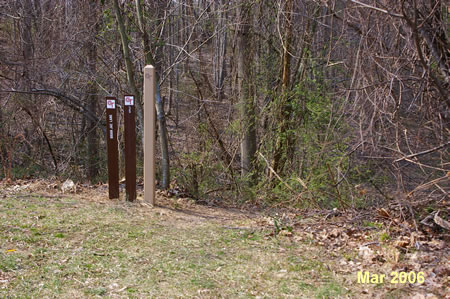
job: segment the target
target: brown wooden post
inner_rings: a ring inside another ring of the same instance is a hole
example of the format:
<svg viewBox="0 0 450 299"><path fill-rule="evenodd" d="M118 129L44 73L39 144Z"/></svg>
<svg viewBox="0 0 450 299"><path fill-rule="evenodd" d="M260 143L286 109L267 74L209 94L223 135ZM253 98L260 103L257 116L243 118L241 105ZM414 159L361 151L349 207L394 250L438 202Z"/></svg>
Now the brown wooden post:
<svg viewBox="0 0 450 299"><path fill-rule="evenodd" d="M106 112L107 134L108 168L109 197L111 199L119 198L119 174L118 151L117 124L117 117L116 106L117 102L115 97L106 97L106 102L107 106Z"/></svg>
<svg viewBox="0 0 450 299"><path fill-rule="evenodd" d="M124 116L125 150L125 166L126 188L126 199L129 201L134 201L136 198L136 131L135 108L134 95L124 95Z"/></svg>
<svg viewBox="0 0 450 299"><path fill-rule="evenodd" d="M155 196L155 93L156 89L155 72L155 68L148 64L144 69L144 142L144 200L154 206Z"/></svg>

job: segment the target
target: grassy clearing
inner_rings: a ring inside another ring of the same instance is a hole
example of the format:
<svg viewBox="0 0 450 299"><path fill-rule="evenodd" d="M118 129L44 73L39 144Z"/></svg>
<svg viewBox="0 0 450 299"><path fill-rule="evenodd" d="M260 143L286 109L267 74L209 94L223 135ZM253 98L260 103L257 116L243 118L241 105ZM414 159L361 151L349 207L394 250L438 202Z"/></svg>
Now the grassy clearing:
<svg viewBox="0 0 450 299"><path fill-rule="evenodd" d="M287 238L269 238L264 231L248 228L248 222L245 218L232 220L214 219L192 215L188 217L181 211L140 207L121 202L98 203L68 198L57 199L34 196L11 196L0 200L0 297L93 297L97 296L118 297L156 297L167 298L186 297L209 298L299 298L333 298L349 295L348 290L336 280L329 267L317 258L321 253L305 244L293 243Z"/></svg>

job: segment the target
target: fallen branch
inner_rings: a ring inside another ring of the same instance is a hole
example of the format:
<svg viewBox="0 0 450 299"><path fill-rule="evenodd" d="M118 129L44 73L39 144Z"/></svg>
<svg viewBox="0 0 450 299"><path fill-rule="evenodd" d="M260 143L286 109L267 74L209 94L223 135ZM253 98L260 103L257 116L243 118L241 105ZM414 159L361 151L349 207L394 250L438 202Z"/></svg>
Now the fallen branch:
<svg viewBox="0 0 450 299"><path fill-rule="evenodd" d="M414 193L420 190L422 190L430 187L431 186L436 184L441 181L445 180L449 180L450 176L450 172L444 176L428 182L418 186L413 190L408 193L407 196L408 197L409 197Z"/></svg>
<svg viewBox="0 0 450 299"><path fill-rule="evenodd" d="M431 227L433 225L432 222L434 218L434 216L436 213L437 212L433 212L431 213L422 220L420 222L421 224Z"/></svg>
<svg viewBox="0 0 450 299"><path fill-rule="evenodd" d="M435 214L434 218L434 222L440 226L441 227L447 230L450 230L450 223L447 221L438 216L439 212L439 211Z"/></svg>
<svg viewBox="0 0 450 299"><path fill-rule="evenodd" d="M418 153L407 155L409 156L405 156L396 160L394 160L394 162L398 162L405 159L409 159L415 157L421 156L438 150L450 145L450 141L446 143L438 146L431 149L426 150Z"/></svg>

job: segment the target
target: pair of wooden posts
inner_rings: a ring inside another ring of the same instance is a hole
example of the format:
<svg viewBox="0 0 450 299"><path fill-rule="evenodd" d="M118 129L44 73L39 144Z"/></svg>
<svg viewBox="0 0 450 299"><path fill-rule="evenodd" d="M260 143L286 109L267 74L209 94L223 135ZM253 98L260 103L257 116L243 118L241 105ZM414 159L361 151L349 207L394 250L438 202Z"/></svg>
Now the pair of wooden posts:
<svg viewBox="0 0 450 299"><path fill-rule="evenodd" d="M143 94L144 104L144 200L153 205L155 197L155 94L156 90L155 71L153 66L149 65L144 68L144 90ZM135 108L135 100L134 95L124 95L124 102L125 160L126 199L133 202L136 198L136 131ZM115 97L106 97L107 148L108 152L108 172L109 194L109 199L119 198L119 179L118 144L117 101Z"/></svg>

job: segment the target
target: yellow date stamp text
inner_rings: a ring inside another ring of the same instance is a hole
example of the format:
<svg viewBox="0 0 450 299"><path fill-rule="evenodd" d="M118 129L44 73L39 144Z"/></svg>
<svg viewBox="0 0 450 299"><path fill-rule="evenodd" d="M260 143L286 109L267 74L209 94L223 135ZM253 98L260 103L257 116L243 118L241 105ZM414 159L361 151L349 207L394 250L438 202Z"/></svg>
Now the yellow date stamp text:
<svg viewBox="0 0 450 299"><path fill-rule="evenodd" d="M357 271L357 283L362 284L382 284L387 282L391 284L407 284L405 283L414 284L420 284L424 283L425 279L424 272L417 272L413 271L407 272L402 272L392 271L388 276L385 274L370 273L369 271Z"/></svg>

